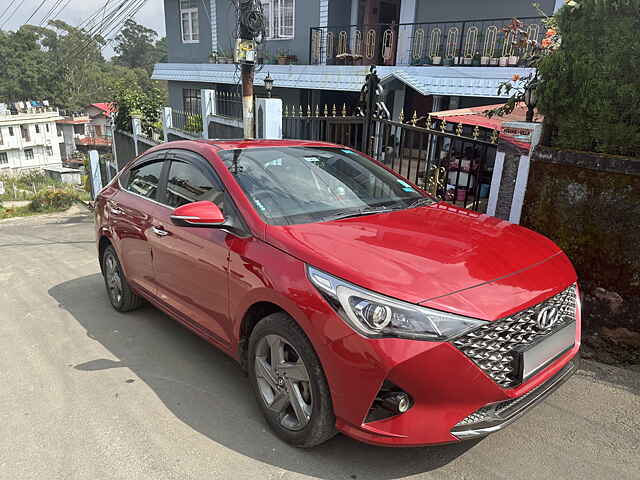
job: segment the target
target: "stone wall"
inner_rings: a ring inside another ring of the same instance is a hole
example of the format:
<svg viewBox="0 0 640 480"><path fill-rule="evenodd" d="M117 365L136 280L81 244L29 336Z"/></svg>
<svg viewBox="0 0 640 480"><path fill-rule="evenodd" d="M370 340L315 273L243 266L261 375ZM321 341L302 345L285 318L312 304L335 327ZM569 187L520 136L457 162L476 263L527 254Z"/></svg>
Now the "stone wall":
<svg viewBox="0 0 640 480"><path fill-rule="evenodd" d="M585 330L596 335L616 329L625 337L629 332L640 332L640 222L640 160L585 152L565 151L539 146L533 154L522 220L522 224L547 236L557 243L570 257L578 273L585 300Z"/></svg>

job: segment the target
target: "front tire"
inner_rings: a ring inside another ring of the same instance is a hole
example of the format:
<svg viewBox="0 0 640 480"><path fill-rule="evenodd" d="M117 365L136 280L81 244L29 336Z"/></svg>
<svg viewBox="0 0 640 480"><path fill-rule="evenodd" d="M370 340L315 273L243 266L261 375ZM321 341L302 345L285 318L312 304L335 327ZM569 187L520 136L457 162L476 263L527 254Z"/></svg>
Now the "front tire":
<svg viewBox="0 0 640 480"><path fill-rule="evenodd" d="M110 246L105 249L102 259L103 274L108 295L111 303L114 309L122 313L137 309L143 305L144 300L133 292L128 283L125 277L119 260L114 248Z"/></svg>
<svg viewBox="0 0 640 480"><path fill-rule="evenodd" d="M326 441L335 435L335 421L329 388L318 358L311 343L302 330L292 318L283 312L268 315L256 325L250 337L248 362L249 376L259 404L268 423L274 432L287 443L297 447L308 448L316 446Z"/></svg>

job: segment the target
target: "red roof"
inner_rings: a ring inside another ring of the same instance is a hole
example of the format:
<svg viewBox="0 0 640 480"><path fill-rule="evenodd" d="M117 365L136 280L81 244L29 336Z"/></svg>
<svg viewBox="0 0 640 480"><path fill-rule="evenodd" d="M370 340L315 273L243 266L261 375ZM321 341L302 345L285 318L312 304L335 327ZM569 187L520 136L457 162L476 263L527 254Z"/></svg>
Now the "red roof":
<svg viewBox="0 0 640 480"><path fill-rule="evenodd" d="M108 115L116 111L116 109L113 103L103 102L99 103L94 103L89 106L94 107L100 110L105 114Z"/></svg>
<svg viewBox="0 0 640 480"><path fill-rule="evenodd" d="M526 120L527 106L523 103L519 103L512 113L501 117L497 116L489 118L484 114L485 111L494 109L504 104L499 104L450 110L431 113L431 117L436 117L440 119L444 119L448 122L457 123L462 123L468 125L476 125L487 128L502 131L502 123L507 122L520 121L522 122ZM534 122L541 122L544 117L536 112L534 115Z"/></svg>

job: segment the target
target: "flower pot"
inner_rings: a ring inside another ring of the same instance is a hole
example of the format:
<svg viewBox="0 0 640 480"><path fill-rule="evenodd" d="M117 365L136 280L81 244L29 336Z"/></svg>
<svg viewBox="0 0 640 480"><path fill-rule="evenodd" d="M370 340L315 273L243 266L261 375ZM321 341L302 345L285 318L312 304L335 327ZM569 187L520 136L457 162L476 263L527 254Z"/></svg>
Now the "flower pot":
<svg viewBox="0 0 640 480"><path fill-rule="evenodd" d="M460 65L461 63L461 57L453 57L453 64L456 65Z"/></svg>
<svg viewBox="0 0 640 480"><path fill-rule="evenodd" d="M443 64L443 65L448 66L452 66L453 64L454 59L451 57L444 59Z"/></svg>
<svg viewBox="0 0 640 480"><path fill-rule="evenodd" d="M499 65L500 67L504 67L508 66L508 61L509 57L503 56L504 57L500 57L499 61Z"/></svg>
<svg viewBox="0 0 640 480"><path fill-rule="evenodd" d="M472 59L472 66L481 66L481 59L479 58L476 58Z"/></svg>
<svg viewBox="0 0 640 480"><path fill-rule="evenodd" d="M432 59L432 64L435 65L440 65L442 61L442 57L440 56L433 56Z"/></svg>
<svg viewBox="0 0 640 480"><path fill-rule="evenodd" d="M463 59L464 65L470 66L468 65L472 65L472 60L474 59L470 58L466 58L466 57Z"/></svg>
<svg viewBox="0 0 640 480"><path fill-rule="evenodd" d="M491 58L487 56L482 56L480 59L480 64L483 66L489 65Z"/></svg>
<svg viewBox="0 0 640 480"><path fill-rule="evenodd" d="M493 66L498 66L499 64L499 58L495 57L491 57L493 58L490 58L490 65Z"/></svg>
<svg viewBox="0 0 640 480"><path fill-rule="evenodd" d="M277 59L278 64L281 65L286 65L288 60L288 57L286 56L278 56Z"/></svg>
<svg viewBox="0 0 640 480"><path fill-rule="evenodd" d="M518 63L520 58L519 56L509 56L508 59L508 65L511 66L517 66Z"/></svg>

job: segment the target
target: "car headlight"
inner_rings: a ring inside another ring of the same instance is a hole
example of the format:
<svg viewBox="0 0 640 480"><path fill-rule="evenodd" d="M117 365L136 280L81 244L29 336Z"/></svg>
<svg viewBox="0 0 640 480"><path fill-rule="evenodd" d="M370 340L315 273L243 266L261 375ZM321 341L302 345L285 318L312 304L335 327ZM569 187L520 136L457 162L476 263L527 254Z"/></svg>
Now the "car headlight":
<svg viewBox="0 0 640 480"><path fill-rule="evenodd" d="M448 341L488 322L423 307L384 296L367 290L344 281L310 266L307 266L308 277L311 281L330 302L346 322L359 333L368 337L395 337L436 341Z"/></svg>

